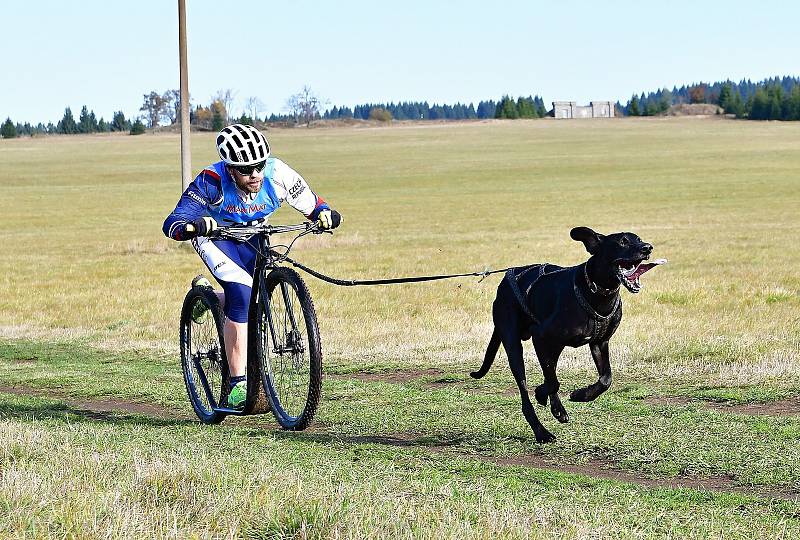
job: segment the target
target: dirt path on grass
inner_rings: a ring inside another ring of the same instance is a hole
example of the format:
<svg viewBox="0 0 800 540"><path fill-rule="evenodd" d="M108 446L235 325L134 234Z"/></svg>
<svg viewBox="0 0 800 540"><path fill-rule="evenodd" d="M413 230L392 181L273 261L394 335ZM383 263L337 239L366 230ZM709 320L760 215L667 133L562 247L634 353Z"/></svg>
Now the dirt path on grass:
<svg viewBox="0 0 800 540"><path fill-rule="evenodd" d="M800 416L800 397L789 398L767 403L737 403L717 402L677 396L650 396L641 401L647 404L657 406L682 406L693 405L707 409L736 414L759 416ZM381 382L393 384L403 384L420 380L423 387L431 389L440 389L451 387L470 380L466 374L461 380L432 367L428 369L363 373L358 372L330 375L331 378L342 380L352 379L367 382ZM505 396L518 396L518 390L516 386L510 386L499 394ZM476 394L488 394L479 390L460 388L464 392Z"/></svg>
<svg viewBox="0 0 800 540"><path fill-rule="evenodd" d="M137 402L115 398L72 398L68 393L55 390L49 390L4 386L0 386L0 392L14 395L55 399L59 400L69 407L69 412L94 417L111 413L132 414L167 419L185 420L193 418L181 410L171 410L154 404Z"/></svg>
<svg viewBox="0 0 800 540"><path fill-rule="evenodd" d="M728 476L704 477L662 477L650 476L620 469L614 462L609 460L591 459L584 463L560 463L533 453L513 456L493 456L461 452L455 449L460 441L445 443L431 441L431 437L410 433L401 433L378 435L347 435L331 432L318 422L302 433L288 433L284 436L308 437L325 441L334 441L352 444L374 444L398 447L411 447L453 457L476 460L501 466L513 466L580 475L599 480L611 480L653 488L679 488L760 496L800 502L800 491L780 486L738 486L735 478ZM144 416L162 420L193 420L188 411L167 409L156 405L119 399L74 399L62 392L16 387L0 386L0 393L56 399L64 402L68 407L67 412L98 420L113 420L115 414ZM387 374L363 374L360 380L406 382L416 378L409 372L397 372L386 377ZM425 370L415 373L430 376L434 370Z"/></svg>

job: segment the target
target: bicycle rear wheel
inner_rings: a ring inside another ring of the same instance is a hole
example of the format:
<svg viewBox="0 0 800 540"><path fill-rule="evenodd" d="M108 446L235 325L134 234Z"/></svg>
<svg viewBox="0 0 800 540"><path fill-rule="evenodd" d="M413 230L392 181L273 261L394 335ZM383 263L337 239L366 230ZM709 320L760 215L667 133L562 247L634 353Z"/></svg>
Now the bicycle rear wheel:
<svg viewBox="0 0 800 540"><path fill-rule="evenodd" d="M193 287L186 295L181 314L181 363L188 396L194 410L201 422L208 424L220 423L227 416L214 410L224 400L223 389L227 387L229 375L223 336L223 318L218 300L212 289L205 287Z"/></svg>
<svg viewBox="0 0 800 540"><path fill-rule="evenodd" d="M313 303L305 283L295 271L287 268L275 268L261 281L255 315L255 342L257 357L261 363L261 377L265 393L269 399L272 412L281 427L287 430L299 431L305 429L313 419L321 394L321 374L322 355L318 325Z"/></svg>

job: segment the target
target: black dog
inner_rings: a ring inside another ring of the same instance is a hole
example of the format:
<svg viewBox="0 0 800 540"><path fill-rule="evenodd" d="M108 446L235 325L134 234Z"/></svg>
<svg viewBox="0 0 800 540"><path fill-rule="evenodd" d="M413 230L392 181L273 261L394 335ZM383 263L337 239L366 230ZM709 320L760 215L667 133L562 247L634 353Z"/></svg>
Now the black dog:
<svg viewBox="0 0 800 540"><path fill-rule="evenodd" d="M588 261L577 266L565 268L545 263L509 270L499 286L493 306L494 330L481 368L470 375L476 379L484 376L491 366L501 342L504 347L522 399L522 411L539 443L555 441L555 437L539 422L528 394L522 345L522 341L531 338L544 376L544 383L535 388L535 398L543 407L549 398L552 415L561 423L568 422L569 417L558 396L559 382L555 373L558 359L565 346L576 347L588 344L599 375L599 381L571 392L569 400L581 402L592 401L609 388L612 380L608 343L622 319L620 284L635 294L641 289L639 278L646 271L667 261L663 259L645 263L654 247L631 233L617 233L605 236L584 227L576 227L570 233L572 239L583 242L591 256Z"/></svg>

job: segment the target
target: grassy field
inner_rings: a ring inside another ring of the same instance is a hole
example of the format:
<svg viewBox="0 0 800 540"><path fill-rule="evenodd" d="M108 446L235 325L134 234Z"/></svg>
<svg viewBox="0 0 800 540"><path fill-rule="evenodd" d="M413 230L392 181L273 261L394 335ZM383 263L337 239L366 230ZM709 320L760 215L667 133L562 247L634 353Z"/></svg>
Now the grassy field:
<svg viewBox="0 0 800 540"><path fill-rule="evenodd" d="M504 355L483 381L472 381L466 373L479 365L491 331L490 308L499 277L369 288L340 288L306 277L320 317L326 376L320 410L309 432L282 434L269 416L231 419L214 428L197 426L185 397L177 353L177 318L190 279L204 268L192 249L162 237L160 225L179 197L179 143L174 135L72 137L0 140L0 245L0 536L104 537L401 538L792 538L800 535L800 285L797 213L800 206L800 124L683 118L559 122L542 120L361 129L277 130L268 134L274 153L295 167L345 218L336 235L303 239L292 253L297 260L338 278L364 278L469 271L546 261L570 266L587 258L582 245L569 239L569 228L584 224L604 233L630 229L655 245L654 255L671 262L644 276L642 294L623 294L625 317L610 346L615 385L594 404L566 404L573 420L560 426L544 408L539 415L559 439L553 445L538 446L523 418ZM597 378L587 349L566 350L559 365L564 393ZM212 135L197 134L192 140L195 171L216 159ZM530 381L541 379L531 346L526 347ZM272 222L297 222L301 215L283 208Z"/></svg>

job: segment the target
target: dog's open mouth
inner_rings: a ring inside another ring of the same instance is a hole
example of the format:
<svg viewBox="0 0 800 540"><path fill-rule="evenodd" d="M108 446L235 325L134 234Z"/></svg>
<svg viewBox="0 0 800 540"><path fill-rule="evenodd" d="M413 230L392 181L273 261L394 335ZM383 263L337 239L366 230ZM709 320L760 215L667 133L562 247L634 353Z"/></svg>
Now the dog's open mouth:
<svg viewBox="0 0 800 540"><path fill-rule="evenodd" d="M644 273L655 267L666 263L667 259L658 259L648 262L644 262L648 259L621 260L614 261L617 265L617 275L621 283L632 293L638 293L642 286L639 279Z"/></svg>

